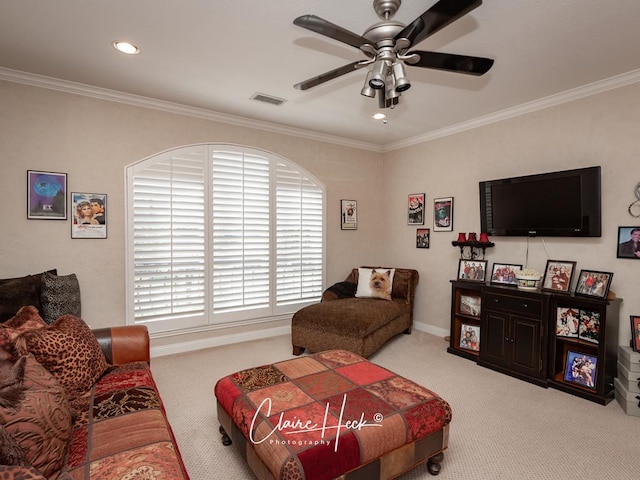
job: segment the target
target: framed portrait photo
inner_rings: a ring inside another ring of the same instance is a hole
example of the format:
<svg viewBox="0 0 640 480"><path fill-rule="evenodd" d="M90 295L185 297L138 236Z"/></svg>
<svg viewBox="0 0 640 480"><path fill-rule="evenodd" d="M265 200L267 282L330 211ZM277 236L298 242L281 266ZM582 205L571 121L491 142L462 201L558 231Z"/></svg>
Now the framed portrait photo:
<svg viewBox="0 0 640 480"><path fill-rule="evenodd" d="M577 338L579 333L580 315L580 311L576 309L568 307L557 307L556 312L556 336L568 337L573 338Z"/></svg>
<svg viewBox="0 0 640 480"><path fill-rule="evenodd" d="M575 291L575 295L600 298L607 298L608 293L612 279L614 273L588 270L582 269L579 274Z"/></svg>
<svg viewBox="0 0 640 480"><path fill-rule="evenodd" d="M453 231L453 197L446 197L444 198L440 198L434 199L434 231Z"/></svg>
<svg viewBox="0 0 640 480"><path fill-rule="evenodd" d="M640 352L640 316L635 316L630 316L631 330L631 343L632 349L636 352Z"/></svg>
<svg viewBox="0 0 640 480"><path fill-rule="evenodd" d="M88 239L103 239L107 238L107 195L98 193L79 193L71 192L72 213L71 230L71 238L77 239L81 238Z"/></svg>
<svg viewBox="0 0 640 480"><path fill-rule="evenodd" d="M27 218L32 219L55 220L67 220L67 173L61 173L27 170Z"/></svg>
<svg viewBox="0 0 640 480"><path fill-rule="evenodd" d="M572 383L595 390L597 375L597 357L574 351L568 351L565 366L564 380L567 382Z"/></svg>
<svg viewBox="0 0 640 480"><path fill-rule="evenodd" d="M416 248L421 248L428 249L430 242L430 228L418 228L416 231Z"/></svg>
<svg viewBox="0 0 640 480"><path fill-rule="evenodd" d="M554 260L547 260L545 271L541 288L543 290L564 293L569 293L571 284L573 278L576 262L572 261Z"/></svg>
<svg viewBox="0 0 640 480"><path fill-rule="evenodd" d="M456 277L460 280L479 282L483 282L485 281L487 265L487 260L479 260L459 259L458 276Z"/></svg>
<svg viewBox="0 0 640 480"><path fill-rule="evenodd" d="M476 351L480 351L480 327L478 326L466 324L461 324L460 337L460 348Z"/></svg>
<svg viewBox="0 0 640 480"><path fill-rule="evenodd" d="M494 263L492 269L490 283L495 284L512 285L517 286L517 281L515 273L516 270L522 270L522 264L510 264Z"/></svg>
<svg viewBox="0 0 640 480"><path fill-rule="evenodd" d="M425 219L425 193L420 193L418 194L410 194L408 197L408 225L424 225Z"/></svg>
<svg viewBox="0 0 640 480"><path fill-rule="evenodd" d="M357 230L357 201L353 200L341 200L341 230Z"/></svg>
<svg viewBox="0 0 640 480"><path fill-rule="evenodd" d="M640 259L640 226L623 226L618 228L617 253L617 258Z"/></svg>

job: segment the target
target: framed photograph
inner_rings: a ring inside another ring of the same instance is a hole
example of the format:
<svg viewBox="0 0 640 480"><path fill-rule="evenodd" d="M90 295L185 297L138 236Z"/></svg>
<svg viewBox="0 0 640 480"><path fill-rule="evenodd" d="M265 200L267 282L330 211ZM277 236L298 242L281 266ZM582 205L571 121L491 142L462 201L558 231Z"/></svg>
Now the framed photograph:
<svg viewBox="0 0 640 480"><path fill-rule="evenodd" d="M420 228L416 230L416 248L429 248L430 238L430 229L426 228Z"/></svg>
<svg viewBox="0 0 640 480"><path fill-rule="evenodd" d="M635 316L630 316L631 330L631 341L632 349L636 352L640 352L640 316Z"/></svg>
<svg viewBox="0 0 640 480"><path fill-rule="evenodd" d="M434 231L453 231L453 197L447 197L445 198L440 198L434 199Z"/></svg>
<svg viewBox="0 0 640 480"><path fill-rule="evenodd" d="M458 275L457 279L478 282L484 282L486 274L487 262L486 260L478 260L460 259L459 262Z"/></svg>
<svg viewBox="0 0 640 480"><path fill-rule="evenodd" d="M459 312L465 315L476 316L476 317L480 316L481 310L481 297L478 295L467 295L461 294L460 299Z"/></svg>
<svg viewBox="0 0 640 480"><path fill-rule="evenodd" d="M618 228L617 254L617 258L640 259L640 226L624 226Z"/></svg>
<svg viewBox="0 0 640 480"><path fill-rule="evenodd" d="M517 285L517 280L515 275L515 271L523 269L521 264L508 264L494 263L492 269L491 277L490 282L493 284Z"/></svg>
<svg viewBox="0 0 640 480"><path fill-rule="evenodd" d="M461 324L460 339L460 348L476 351L480 351L480 327L478 326L465 324Z"/></svg>
<svg viewBox="0 0 640 480"><path fill-rule="evenodd" d="M575 291L575 294L579 296L595 297L600 298L607 298L608 293L612 279L614 273L586 270L581 270L578 279Z"/></svg>
<svg viewBox="0 0 640 480"><path fill-rule="evenodd" d="M578 336L580 321L580 311L572 308L561 307L557 307L556 312L556 336L568 337L573 338L577 338Z"/></svg>
<svg viewBox="0 0 640 480"><path fill-rule="evenodd" d="M408 197L408 225L424 225L425 217L425 196L424 192L419 194L410 194Z"/></svg>
<svg viewBox="0 0 640 480"><path fill-rule="evenodd" d="M541 289L549 291L565 293L569 293L572 280L575 268L576 262L572 261L552 260L547 260L543 281Z"/></svg>
<svg viewBox="0 0 640 480"><path fill-rule="evenodd" d="M597 357L574 351L568 351L565 367L564 381L593 389L595 389L597 374Z"/></svg>
<svg viewBox="0 0 640 480"><path fill-rule="evenodd" d="M27 218L32 219L55 220L67 220L67 173L61 173L27 170Z"/></svg>
<svg viewBox="0 0 640 480"><path fill-rule="evenodd" d="M341 200L341 230L357 230L357 201L353 200Z"/></svg>
<svg viewBox="0 0 640 480"><path fill-rule="evenodd" d="M580 310L579 315L579 323L578 338L598 345L600 337L600 312L596 311Z"/></svg>
<svg viewBox="0 0 640 480"><path fill-rule="evenodd" d="M78 239L102 239L107 238L107 195L96 193L77 193L71 192L72 213L71 232L71 238Z"/></svg>

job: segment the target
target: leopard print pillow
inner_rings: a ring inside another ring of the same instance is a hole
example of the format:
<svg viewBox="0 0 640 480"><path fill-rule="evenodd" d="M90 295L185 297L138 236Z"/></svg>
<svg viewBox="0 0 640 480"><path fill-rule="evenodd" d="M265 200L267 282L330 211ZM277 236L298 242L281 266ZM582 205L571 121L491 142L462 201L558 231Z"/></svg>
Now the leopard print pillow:
<svg viewBox="0 0 640 480"><path fill-rule="evenodd" d="M31 352L38 362L51 372L66 391L68 399L72 401L86 393L106 370L109 366L97 340L91 330L83 320L72 315L64 315L47 327L22 333L15 341L16 352L23 355Z"/></svg>
<svg viewBox="0 0 640 480"><path fill-rule="evenodd" d="M47 324L51 324L61 316L69 314L77 317L81 317L81 304L79 283L75 274L60 276L54 275L46 272L42 274L41 284L41 312L44 319Z"/></svg>

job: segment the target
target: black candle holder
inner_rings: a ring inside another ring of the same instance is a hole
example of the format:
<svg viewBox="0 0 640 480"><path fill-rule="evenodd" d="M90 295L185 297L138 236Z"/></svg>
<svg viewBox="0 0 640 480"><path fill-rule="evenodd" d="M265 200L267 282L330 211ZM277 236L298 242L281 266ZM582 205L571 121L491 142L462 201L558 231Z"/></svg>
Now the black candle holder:
<svg viewBox="0 0 640 480"><path fill-rule="evenodd" d="M452 241L452 246L460 248L461 259L465 259L472 260L478 259L481 251L482 255L482 259L484 260L487 247L488 249L496 245L492 242L468 241L460 242L462 241Z"/></svg>

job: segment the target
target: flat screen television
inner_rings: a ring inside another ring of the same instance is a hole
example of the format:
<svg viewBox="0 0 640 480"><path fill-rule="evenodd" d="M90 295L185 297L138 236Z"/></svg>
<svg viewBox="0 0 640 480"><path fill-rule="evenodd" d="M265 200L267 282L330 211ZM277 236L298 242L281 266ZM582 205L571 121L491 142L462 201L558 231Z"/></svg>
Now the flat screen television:
<svg viewBox="0 0 640 480"><path fill-rule="evenodd" d="M585 168L479 182L480 192L481 230L493 236L555 236L578 237L601 237L601 170L598 166Z"/></svg>

